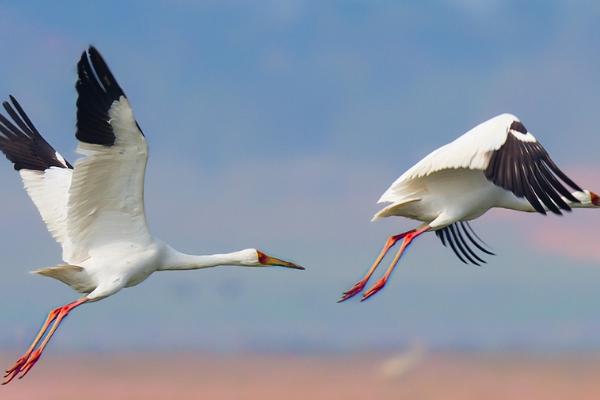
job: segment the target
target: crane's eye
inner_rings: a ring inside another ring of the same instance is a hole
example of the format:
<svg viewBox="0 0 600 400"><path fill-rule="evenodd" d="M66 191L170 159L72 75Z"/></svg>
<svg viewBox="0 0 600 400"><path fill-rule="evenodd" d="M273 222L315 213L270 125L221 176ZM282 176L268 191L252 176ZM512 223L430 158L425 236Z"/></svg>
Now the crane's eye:
<svg viewBox="0 0 600 400"><path fill-rule="evenodd" d="M519 121L513 121L510 127L510 129L521 133L524 134L528 133L527 132L527 130L523 124Z"/></svg>

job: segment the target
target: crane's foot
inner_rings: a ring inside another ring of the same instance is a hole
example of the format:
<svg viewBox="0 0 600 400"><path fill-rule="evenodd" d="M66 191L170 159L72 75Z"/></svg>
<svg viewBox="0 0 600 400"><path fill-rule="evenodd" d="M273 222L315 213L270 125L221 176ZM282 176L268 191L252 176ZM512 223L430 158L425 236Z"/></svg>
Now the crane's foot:
<svg viewBox="0 0 600 400"><path fill-rule="evenodd" d="M347 291L344 292L341 297L338 301L338 303L340 303L349 299L353 297L362 291L366 285L368 281L368 278L364 279L363 279L355 284L352 288Z"/></svg>
<svg viewBox="0 0 600 400"><path fill-rule="evenodd" d="M26 353L26 354L19 358L11 368L5 371L6 372L4 376L5 380L1 385L5 385L12 381L18 374L23 366L27 361L29 357L30 353Z"/></svg>
<svg viewBox="0 0 600 400"><path fill-rule="evenodd" d="M41 356L43 349L39 348L32 351L27 351L24 355L20 357L10 369L6 370L6 374L4 376L5 379L2 385L5 385L11 382L17 375L19 379L22 379L33 367L37 362Z"/></svg>
<svg viewBox="0 0 600 400"><path fill-rule="evenodd" d="M40 357L42 353L41 349L37 349L32 352L28 354L27 353L20 358L11 369L6 372L5 377L4 375L5 380L1 385L5 385L11 382L17 375L19 379L22 379L31 369L36 364Z"/></svg>
<svg viewBox="0 0 600 400"><path fill-rule="evenodd" d="M33 367L36 364L40 357L42 353L42 349L35 349L29 357L26 363L20 368L21 372L19 379L22 379Z"/></svg>
<svg viewBox="0 0 600 400"><path fill-rule="evenodd" d="M370 297L374 295L382 289L383 289L387 281L387 277L383 277L377 281L369 290L364 293L361 299L361 302L364 301Z"/></svg>
<svg viewBox="0 0 600 400"><path fill-rule="evenodd" d="M20 369L21 366L23 366L29 357L30 351L22 356L14 363L12 367L6 370L4 375L5 379L9 375L16 370Z"/></svg>
<svg viewBox="0 0 600 400"><path fill-rule="evenodd" d="M49 313L46 320L30 347L24 355L20 357L10 369L6 370L5 379L2 385L10 383L15 377L22 378L29 372L38 361L47 345L65 317L75 308L89 300L86 297L54 309ZM44 338L40 345L38 346L42 338Z"/></svg>

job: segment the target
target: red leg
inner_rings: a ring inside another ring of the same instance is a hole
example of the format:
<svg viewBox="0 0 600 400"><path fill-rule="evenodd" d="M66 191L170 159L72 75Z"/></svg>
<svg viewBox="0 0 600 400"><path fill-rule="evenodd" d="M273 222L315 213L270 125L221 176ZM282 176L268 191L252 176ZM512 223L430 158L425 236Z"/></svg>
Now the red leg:
<svg viewBox="0 0 600 400"><path fill-rule="evenodd" d="M411 230L406 232L395 235L388 238L383 248L375 261L368 271L366 275L350 289L348 291L344 292L338 303L347 300L362 291L365 286L372 275L387 253L399 240L403 238L407 235L412 233L416 230Z"/></svg>
<svg viewBox="0 0 600 400"><path fill-rule="evenodd" d="M412 232L406 234L401 246L388 269L385 273L383 277L378 280L368 291L363 294L361 301L363 301L375 294L383 288L397 264L400 258L406 249L415 238L428 231L430 229L429 225Z"/></svg>
<svg viewBox="0 0 600 400"><path fill-rule="evenodd" d="M69 314L71 310L84 303L89 300L86 297L65 305L54 309L49 313L45 322L31 345L24 355L17 360L13 367L6 371L5 380L2 384L4 385L10 382L20 373L19 379L24 377L39 359L46 346L64 318ZM46 332L53 321L54 323L39 347L36 349L37 345Z"/></svg>
<svg viewBox="0 0 600 400"><path fill-rule="evenodd" d="M48 315L46 320L39 331L36 337L24 355L19 358L11 368L5 371L4 379L15 373L14 375L7 380L4 384L8 383L17 374L20 369L25 363L37 345L44 335L49 326L51 322L55 320L58 314L60 307L59 308L53 309Z"/></svg>

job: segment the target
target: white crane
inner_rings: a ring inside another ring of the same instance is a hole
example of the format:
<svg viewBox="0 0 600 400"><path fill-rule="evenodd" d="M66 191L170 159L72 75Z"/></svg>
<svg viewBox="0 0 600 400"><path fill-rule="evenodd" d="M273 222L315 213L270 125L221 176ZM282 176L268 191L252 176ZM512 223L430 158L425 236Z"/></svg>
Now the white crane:
<svg viewBox="0 0 600 400"><path fill-rule="evenodd" d="M461 261L478 265L485 262L477 251L492 255L467 222L479 217L495 206L518 211L561 214L561 210L569 211L573 208L600 208L600 198L595 193L582 189L561 171L551 159L545 149L515 116L510 114L501 114L475 127L452 142L435 150L404 173L385 191L378 203L391 203L377 213L372 220L393 216L401 216L423 222L418 228L388 238L381 252L365 276L349 290L344 292L339 302L349 299L362 291L373 273L387 253L399 240L404 239L390 266L381 279L363 294L361 301L366 300L384 287L404 251L415 238L428 231L434 231L444 245L448 244ZM565 188L564 183L576 190L571 192Z"/></svg>
<svg viewBox="0 0 600 400"><path fill-rule="evenodd" d="M29 348L6 373L4 384L26 375L35 364L63 319L75 308L86 302L98 301L114 294L124 288L139 284L155 271L196 269L227 265L250 267L277 266L298 269L305 269L293 263L269 256L254 248L225 254L190 255L179 252L151 235L146 224L143 196L144 177L148 154L148 147L143 134L134 117L128 100L99 53L93 46L82 54L77 66L77 124L76 137L79 141L78 152L84 155L73 167L45 141L14 97L10 96L11 102L2 103L12 121L0 113L0 148L18 171L29 195L38 209L51 234L62 246L64 264L37 270L37 274L58 279L84 295L76 301L52 310Z"/></svg>

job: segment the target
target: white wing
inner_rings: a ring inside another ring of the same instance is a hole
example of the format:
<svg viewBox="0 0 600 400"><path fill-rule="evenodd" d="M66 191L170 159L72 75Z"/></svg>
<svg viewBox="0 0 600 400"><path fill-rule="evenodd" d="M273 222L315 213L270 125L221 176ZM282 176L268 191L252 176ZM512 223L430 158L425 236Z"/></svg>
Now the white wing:
<svg viewBox="0 0 600 400"><path fill-rule="evenodd" d="M0 114L0 149L13 164L15 169L19 172L26 190L40 213L42 218L51 234L63 247L63 251L69 247L66 224L68 193L72 175L72 166L58 153L51 147L39 133L15 98L10 96L11 103L4 101L3 105L13 122Z"/></svg>
<svg viewBox="0 0 600 400"><path fill-rule="evenodd" d="M97 50L91 46L88 51L83 53L78 65L78 80L76 86L79 95L77 103L77 138L80 142L78 152L86 156L76 162L69 192L67 219L67 228L71 246L65 260L76 265L89 257L91 250L109 243L124 242L143 245L151 241L145 218L143 193L145 169L148 155L146 141L134 117L128 100Z"/></svg>
<svg viewBox="0 0 600 400"><path fill-rule="evenodd" d="M519 120L511 114L501 114L473 128L455 140L433 151L399 177L380 198L378 202L395 202L395 193L407 183L412 180L426 176L441 170L462 168L486 170L492 152L500 148L505 142L512 121Z"/></svg>
<svg viewBox="0 0 600 400"><path fill-rule="evenodd" d="M525 197L538 212L545 214L544 204L553 213L560 214L560 210L570 210L569 205L560 197L563 196L573 202L579 202L564 186L558 179L577 190L582 189L562 172L551 159L545 149L515 116L510 114L501 114L477 126L450 143L435 150L403 174L385 192L378 201L396 203L409 200L416 182L438 171L452 169L462 169L481 170L490 182L507 190L519 197Z"/></svg>

